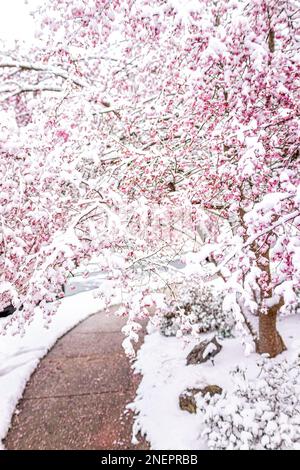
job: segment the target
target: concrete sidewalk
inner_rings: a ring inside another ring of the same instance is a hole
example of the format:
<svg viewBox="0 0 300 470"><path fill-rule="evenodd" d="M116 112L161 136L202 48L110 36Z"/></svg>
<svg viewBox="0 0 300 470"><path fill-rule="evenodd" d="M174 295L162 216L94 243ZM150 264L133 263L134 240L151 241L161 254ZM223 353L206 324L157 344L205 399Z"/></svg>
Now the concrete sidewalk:
<svg viewBox="0 0 300 470"><path fill-rule="evenodd" d="M120 330L125 320L101 312L87 319L61 338L50 352L41 362L27 385L24 396L19 404L13 419L11 428L5 441L6 449L147 449L147 443L143 441L135 447L131 442L131 430L133 417L131 413L124 413L126 405L134 399L139 377L133 375L128 358L125 355L121 344L124 337Z"/></svg>

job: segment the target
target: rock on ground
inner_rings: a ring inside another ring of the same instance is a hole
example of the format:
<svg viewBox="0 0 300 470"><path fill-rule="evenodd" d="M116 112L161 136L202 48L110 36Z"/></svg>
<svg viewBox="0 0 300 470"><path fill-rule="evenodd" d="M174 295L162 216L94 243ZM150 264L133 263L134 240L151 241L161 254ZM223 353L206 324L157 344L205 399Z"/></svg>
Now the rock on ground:
<svg viewBox="0 0 300 470"><path fill-rule="evenodd" d="M198 345L196 345L188 355L187 358L187 365L192 365L203 363L214 357L221 351L222 347L215 336L211 340L207 340L203 341Z"/></svg>

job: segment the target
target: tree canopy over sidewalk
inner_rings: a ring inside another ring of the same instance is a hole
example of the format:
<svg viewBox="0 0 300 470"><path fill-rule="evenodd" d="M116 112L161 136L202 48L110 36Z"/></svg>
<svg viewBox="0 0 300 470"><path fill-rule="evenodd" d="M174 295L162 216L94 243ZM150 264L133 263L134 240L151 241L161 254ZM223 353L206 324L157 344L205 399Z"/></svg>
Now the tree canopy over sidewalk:
<svg viewBox="0 0 300 470"><path fill-rule="evenodd" d="M276 317L279 309L294 302L300 284L299 100L299 8L294 0L186 0L135 0L53 0L44 2L37 14L37 40L33 48L17 45L15 49L2 52L0 58L1 89L0 162L2 178L1 187L0 310L12 303L19 311L16 316L19 327L33 315L34 307L39 303L47 317L55 306L49 302L58 296L67 275L84 260L97 256L111 276L124 284L140 270L155 274L194 238L199 241L199 252L205 244L218 273L226 282L226 308L234 310L238 321L248 327L259 352L274 356L284 350L284 343L276 329ZM149 290L141 292L141 308L146 310ZM259 332L251 326L251 314L259 315ZM185 213L184 224L179 223Z"/></svg>

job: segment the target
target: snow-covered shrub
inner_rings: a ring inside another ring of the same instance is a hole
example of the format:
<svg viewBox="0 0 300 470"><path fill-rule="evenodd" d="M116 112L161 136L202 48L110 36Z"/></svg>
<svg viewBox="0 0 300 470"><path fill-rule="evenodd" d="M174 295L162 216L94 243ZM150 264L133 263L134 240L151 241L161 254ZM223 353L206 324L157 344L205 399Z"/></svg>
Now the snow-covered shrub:
<svg viewBox="0 0 300 470"><path fill-rule="evenodd" d="M207 440L209 448L214 449L257 450L291 449L300 438L300 364L299 360L291 364L285 361L276 363L270 361L261 363L261 372L255 380L248 381L244 371L238 369L234 371L235 381L235 387L232 397L224 394L220 397L214 396L208 402L202 404L202 410L205 414L204 419L206 426L203 435Z"/></svg>
<svg viewBox="0 0 300 470"><path fill-rule="evenodd" d="M296 301L291 304L287 304L282 308L280 312L281 316L285 316L289 315L300 314L300 289L295 289L295 293Z"/></svg>
<svg viewBox="0 0 300 470"><path fill-rule="evenodd" d="M216 290L211 286L203 283L196 276L188 281L188 283L181 286L175 299L170 302L169 309L164 315L161 321L161 332L167 336L174 336L180 331L183 333L202 333L212 331L217 331L220 336L230 336L231 330L233 326L233 320L223 311L222 307L224 296L221 292Z"/></svg>

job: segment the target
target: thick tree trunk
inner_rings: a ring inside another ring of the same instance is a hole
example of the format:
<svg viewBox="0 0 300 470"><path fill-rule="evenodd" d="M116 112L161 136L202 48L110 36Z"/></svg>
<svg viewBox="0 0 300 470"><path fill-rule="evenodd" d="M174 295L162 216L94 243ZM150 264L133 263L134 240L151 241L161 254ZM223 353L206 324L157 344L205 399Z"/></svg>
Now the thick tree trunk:
<svg viewBox="0 0 300 470"><path fill-rule="evenodd" d="M278 332L276 326L277 315L280 309L283 305L283 298L276 304L270 308L266 314L260 311L264 305L264 300L271 300L274 296L272 285L272 279L270 255L270 245L267 237L264 241L265 245L263 249L255 240L249 246L256 260L257 266L261 271L265 275L263 279L263 284L258 281L260 288L260 295L253 291L253 296L258 306L259 324L259 329L258 336L254 330L250 322L247 322L247 318L244 314L246 324L254 340L257 352L261 354L268 354L271 359L287 349L282 338ZM247 225L244 218L246 213L241 205L239 211L239 219L241 227L244 229L244 242L250 241L247 237ZM269 41L270 52L274 51L274 32L270 30ZM243 192L243 188L241 188L241 201L245 200ZM271 231L269 235L273 235ZM265 285L267 282L267 290Z"/></svg>
<svg viewBox="0 0 300 470"><path fill-rule="evenodd" d="M284 343L282 338L278 332L276 326L276 322L278 307L274 307L266 314L260 312L259 319L259 338L257 344L257 352L261 354L268 354L272 358L276 356L286 350L286 347Z"/></svg>

